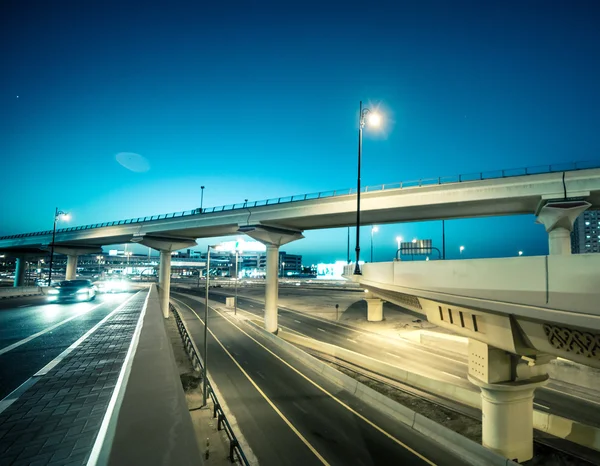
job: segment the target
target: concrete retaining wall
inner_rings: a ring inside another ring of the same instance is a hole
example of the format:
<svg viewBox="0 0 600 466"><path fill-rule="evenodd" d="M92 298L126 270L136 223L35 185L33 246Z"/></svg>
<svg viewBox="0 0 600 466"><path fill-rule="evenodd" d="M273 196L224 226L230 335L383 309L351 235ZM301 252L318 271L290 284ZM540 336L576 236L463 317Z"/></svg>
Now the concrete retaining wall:
<svg viewBox="0 0 600 466"><path fill-rule="evenodd" d="M372 389L315 358L288 342L266 331L252 322L248 321L254 330L268 338L279 347L321 374L326 378L341 388L353 394L363 401L396 420L418 431L424 435L431 438L473 465L500 465L505 466L517 464L450 430L418 414L406 407Z"/></svg>

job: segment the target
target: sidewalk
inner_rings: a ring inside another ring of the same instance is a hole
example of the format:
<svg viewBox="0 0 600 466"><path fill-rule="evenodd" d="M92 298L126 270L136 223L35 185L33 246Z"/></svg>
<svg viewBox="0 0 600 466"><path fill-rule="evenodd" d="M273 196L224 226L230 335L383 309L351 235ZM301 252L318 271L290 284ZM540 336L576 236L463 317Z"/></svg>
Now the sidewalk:
<svg viewBox="0 0 600 466"><path fill-rule="evenodd" d="M146 293L140 291L116 309L64 352L24 384L25 390L18 389L11 396L17 399L0 413L0 463L4 465L84 465L88 460L118 379L146 298Z"/></svg>

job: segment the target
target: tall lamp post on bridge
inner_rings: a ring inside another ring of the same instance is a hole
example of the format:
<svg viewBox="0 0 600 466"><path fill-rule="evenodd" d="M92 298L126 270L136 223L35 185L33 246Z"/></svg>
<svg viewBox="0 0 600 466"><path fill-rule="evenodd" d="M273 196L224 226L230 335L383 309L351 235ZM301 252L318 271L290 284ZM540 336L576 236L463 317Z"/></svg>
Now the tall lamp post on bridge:
<svg viewBox="0 0 600 466"><path fill-rule="evenodd" d="M55 212L53 227L53 232L51 246L51 251L50 256L49 267L48 286L51 286L52 272L54 248L56 229L57 221L61 218L65 220L69 220L69 214L65 212L61 211L56 207Z"/></svg>
<svg viewBox="0 0 600 466"><path fill-rule="evenodd" d="M357 200L356 238L356 261L354 273L356 275L361 275L361 272L359 264L360 248L360 203L361 181L362 142L362 134L363 128L367 120L370 125L375 127L380 125L381 121L381 117L378 113L374 112L367 108L363 108L362 101L360 101L359 124L358 153Z"/></svg>
<svg viewBox="0 0 600 466"><path fill-rule="evenodd" d="M205 187L206 186L201 186L201 202L200 213L204 212L203 211L203 194Z"/></svg>

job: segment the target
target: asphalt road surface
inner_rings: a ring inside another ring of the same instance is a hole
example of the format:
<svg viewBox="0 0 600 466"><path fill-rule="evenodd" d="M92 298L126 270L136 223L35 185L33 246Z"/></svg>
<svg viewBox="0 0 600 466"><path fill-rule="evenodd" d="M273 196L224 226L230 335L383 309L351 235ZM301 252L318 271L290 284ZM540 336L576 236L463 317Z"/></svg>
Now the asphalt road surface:
<svg viewBox="0 0 600 466"><path fill-rule="evenodd" d="M208 366L209 375L216 385L246 440L260 464L297 465L329 464L333 465L428 464L450 465L465 464L464 461L428 438L374 409L320 376L317 372L292 359L263 336L251 330L249 325L210 309L209 317ZM203 327L204 303L184 294L173 293L194 340L199 348L203 348Z"/></svg>
<svg viewBox="0 0 600 466"><path fill-rule="evenodd" d="M97 295L96 301L75 303L48 303L45 296L38 296L18 298L11 298L0 300L0 400L6 396L56 357L118 306L133 294L127 293L110 295Z"/></svg>
<svg viewBox="0 0 600 466"><path fill-rule="evenodd" d="M340 323L313 318L306 314L279 308L279 326L293 330L311 338L360 353L376 359L395 364L403 368L423 373L435 373L435 377L454 384L470 385L467 379L468 367L467 358L458 356L454 353L449 354L441 349L433 349L410 341L392 340L364 329L359 329ZM547 412L593 426L600 427L600 403L594 403L579 396L574 392L566 393L552 383L547 387L538 388L535 393L534 407L540 411ZM238 306L261 317L264 313L264 303L257 299L238 296ZM281 288L280 295L310 295L310 289ZM224 303L226 295L231 297L231 291L221 292L210 292L211 299Z"/></svg>

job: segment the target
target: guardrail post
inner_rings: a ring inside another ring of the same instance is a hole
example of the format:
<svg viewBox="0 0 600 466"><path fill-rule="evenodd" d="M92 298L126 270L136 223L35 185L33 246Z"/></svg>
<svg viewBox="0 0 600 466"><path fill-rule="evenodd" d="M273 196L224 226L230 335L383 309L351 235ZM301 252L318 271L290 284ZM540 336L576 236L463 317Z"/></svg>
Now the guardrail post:
<svg viewBox="0 0 600 466"><path fill-rule="evenodd" d="M218 414L217 426L217 430L219 431L222 430L223 415L220 411Z"/></svg>
<svg viewBox="0 0 600 466"><path fill-rule="evenodd" d="M230 455L229 455L231 463L236 463L234 454L235 448L239 446L237 439L232 439L234 440L230 440Z"/></svg>

